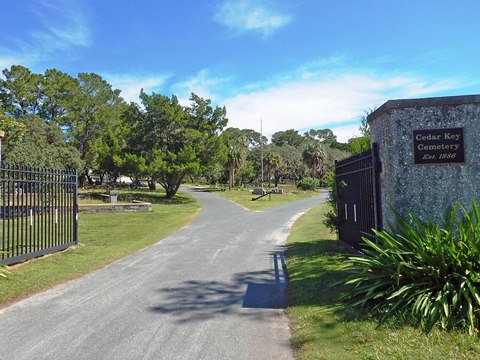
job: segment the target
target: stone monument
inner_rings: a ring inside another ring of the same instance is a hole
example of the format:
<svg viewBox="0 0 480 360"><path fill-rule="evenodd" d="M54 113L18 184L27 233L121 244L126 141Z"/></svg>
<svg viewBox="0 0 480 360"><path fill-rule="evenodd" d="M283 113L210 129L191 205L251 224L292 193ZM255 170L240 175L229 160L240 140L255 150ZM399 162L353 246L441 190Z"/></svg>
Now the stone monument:
<svg viewBox="0 0 480 360"><path fill-rule="evenodd" d="M421 216L424 210L435 219L439 220L446 210L457 201L468 209L473 197L480 205L480 95L464 96L441 97L420 99L392 100L388 101L368 116L368 121L370 125L372 142L377 143L381 167L380 177L381 209L384 228L393 218L391 207L405 215L409 210Z"/></svg>

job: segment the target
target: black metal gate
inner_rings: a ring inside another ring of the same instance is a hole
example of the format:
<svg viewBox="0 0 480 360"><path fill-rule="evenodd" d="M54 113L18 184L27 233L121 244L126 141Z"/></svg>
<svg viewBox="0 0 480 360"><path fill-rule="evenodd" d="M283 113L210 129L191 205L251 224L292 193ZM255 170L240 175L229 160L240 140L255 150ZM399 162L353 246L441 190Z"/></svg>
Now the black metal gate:
<svg viewBox="0 0 480 360"><path fill-rule="evenodd" d="M380 206L379 178L380 166L377 144L373 143L371 149L336 163L335 165L337 198L338 230L339 239L355 248L359 249L362 236L369 234L373 235L372 229L380 229L382 225Z"/></svg>
<svg viewBox="0 0 480 360"><path fill-rule="evenodd" d="M61 250L78 243L77 208L77 171L36 168L3 164L0 170L0 220L1 224L0 233L0 261L4 264L11 264Z"/></svg>

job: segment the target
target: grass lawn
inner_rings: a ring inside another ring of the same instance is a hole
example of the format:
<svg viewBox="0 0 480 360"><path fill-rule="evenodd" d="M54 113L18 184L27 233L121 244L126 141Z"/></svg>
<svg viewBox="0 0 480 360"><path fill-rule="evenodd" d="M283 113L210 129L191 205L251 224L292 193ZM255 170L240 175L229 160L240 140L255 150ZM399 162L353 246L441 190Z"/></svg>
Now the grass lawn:
<svg viewBox="0 0 480 360"><path fill-rule="evenodd" d="M326 204L322 204L301 217L294 226L288 240L287 263L289 278L288 294L289 302L288 312L292 329L292 342L297 359L473 359L480 359L480 343L478 339L462 333L449 333L434 331L428 334L411 327L388 325L379 325L360 312L349 309L336 300L342 288L331 284L346 277L346 267L348 263L348 257L337 252L335 236L328 231L322 223L322 218L327 209Z"/></svg>
<svg viewBox="0 0 480 360"><path fill-rule="evenodd" d="M278 186L284 190L284 194L275 194L267 195L264 197L255 201L251 199L259 196L251 193L252 189L236 189L214 192L218 195L226 199L234 202L250 210L261 210L278 205L293 201L318 195L318 192L312 191L299 191L294 185L282 185Z"/></svg>
<svg viewBox="0 0 480 360"><path fill-rule="evenodd" d="M180 194L170 201L157 197L159 203L153 204L153 212L125 212L83 213L79 214L79 245L58 253L33 260L9 268L8 279L4 280L0 279L0 306L20 299L32 294L52 287L57 284L79 277L91 271L102 267L132 253L157 242L169 234L191 221L198 214L199 205L192 197ZM154 194L147 194L150 198L155 199Z"/></svg>

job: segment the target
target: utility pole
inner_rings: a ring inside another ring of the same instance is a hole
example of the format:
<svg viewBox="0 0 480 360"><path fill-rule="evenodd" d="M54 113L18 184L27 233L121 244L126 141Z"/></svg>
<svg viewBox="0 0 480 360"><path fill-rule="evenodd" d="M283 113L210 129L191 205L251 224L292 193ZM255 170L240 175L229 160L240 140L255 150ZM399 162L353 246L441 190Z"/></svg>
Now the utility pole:
<svg viewBox="0 0 480 360"><path fill-rule="evenodd" d="M2 167L2 140L5 136L5 131L1 130L0 131L0 167Z"/></svg>
<svg viewBox="0 0 480 360"><path fill-rule="evenodd" d="M261 151L261 182L262 196L264 192L263 182L264 174L263 153L263 142L262 140L263 136L263 132L262 119L260 119L261 135L260 139Z"/></svg>

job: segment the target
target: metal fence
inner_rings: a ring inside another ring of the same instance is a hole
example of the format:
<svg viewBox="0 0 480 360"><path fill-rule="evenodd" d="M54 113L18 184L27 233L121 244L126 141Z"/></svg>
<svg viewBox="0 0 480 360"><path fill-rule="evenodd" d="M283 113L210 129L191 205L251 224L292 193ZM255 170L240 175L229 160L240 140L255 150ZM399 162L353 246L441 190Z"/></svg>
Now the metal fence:
<svg viewBox="0 0 480 360"><path fill-rule="evenodd" d="M0 236L0 261L5 264L11 264L65 249L70 246L78 243L77 170L65 170L49 169L3 164L0 170L0 219L1 223Z"/></svg>
<svg viewBox="0 0 480 360"><path fill-rule="evenodd" d="M378 151L377 144L373 143L371 149L344 160L337 162L335 166L336 178L338 221L338 234L340 240L356 248L360 248L362 235L373 235L372 229L380 229L382 225L380 206L380 192L379 181L380 163L378 157Z"/></svg>

